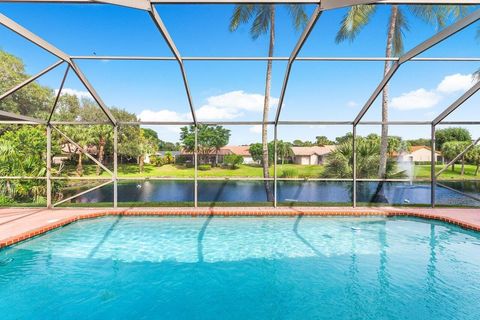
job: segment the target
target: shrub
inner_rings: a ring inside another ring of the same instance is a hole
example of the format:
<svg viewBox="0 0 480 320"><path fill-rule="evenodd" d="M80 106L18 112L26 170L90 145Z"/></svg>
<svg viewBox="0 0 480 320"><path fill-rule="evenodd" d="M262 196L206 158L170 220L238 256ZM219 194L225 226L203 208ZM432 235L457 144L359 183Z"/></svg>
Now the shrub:
<svg viewBox="0 0 480 320"><path fill-rule="evenodd" d="M155 155L151 155L153 156L150 156L150 164L155 166L156 164L157 166L158 159L159 157Z"/></svg>
<svg viewBox="0 0 480 320"><path fill-rule="evenodd" d="M283 170L280 176L282 178L294 178L298 177L298 170L294 168L288 168Z"/></svg>
<svg viewBox="0 0 480 320"><path fill-rule="evenodd" d="M155 166L160 167L166 164L165 158L160 156L151 156L150 159L150 163Z"/></svg>
<svg viewBox="0 0 480 320"><path fill-rule="evenodd" d="M10 204L14 203L13 199L10 198L6 196L2 195L0 195L0 205Z"/></svg>
<svg viewBox="0 0 480 320"><path fill-rule="evenodd" d="M242 156L233 154L229 154L231 155L226 155L224 158L224 163L234 169L244 162L242 161L244 160Z"/></svg>
<svg viewBox="0 0 480 320"><path fill-rule="evenodd" d="M209 164L203 164L198 166L198 170L203 171L207 171L211 169L211 165Z"/></svg>
<svg viewBox="0 0 480 320"><path fill-rule="evenodd" d="M171 152L169 152L169 151L165 153L164 160L165 164L173 164L175 159L174 158Z"/></svg>
<svg viewBox="0 0 480 320"><path fill-rule="evenodd" d="M174 163L177 164L184 164L188 163L189 160L191 163L191 157L189 157L185 155L177 155L174 159Z"/></svg>

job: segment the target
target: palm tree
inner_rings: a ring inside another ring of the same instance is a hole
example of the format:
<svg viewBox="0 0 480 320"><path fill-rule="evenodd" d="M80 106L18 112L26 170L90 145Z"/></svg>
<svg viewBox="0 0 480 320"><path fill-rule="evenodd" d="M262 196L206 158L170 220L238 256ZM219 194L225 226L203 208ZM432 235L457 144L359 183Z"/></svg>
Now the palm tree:
<svg viewBox="0 0 480 320"><path fill-rule="evenodd" d="M374 179L377 175L379 163L379 157L380 141L377 139L373 139L368 137L364 138L359 136L356 141L357 165L357 177L365 179ZM351 178L353 174L353 148L351 139L345 141L338 145L331 153L327 155L326 160L325 169L322 176L326 178ZM394 161L389 161L387 167L386 171L389 177L399 178L404 176L404 172L398 172Z"/></svg>
<svg viewBox="0 0 480 320"><path fill-rule="evenodd" d="M294 155L293 151L291 147L291 143L282 141L283 140L279 140L278 142L277 140L277 153L281 160L281 162L282 166L285 162L285 159L290 158L292 158Z"/></svg>
<svg viewBox="0 0 480 320"><path fill-rule="evenodd" d="M416 17L428 24L434 25L438 28L443 28L449 18L463 15L466 11L465 6L451 5L391 5L387 33L386 52L385 54L387 58L401 55L404 50L404 43L403 43L405 32L409 30L408 20L405 11L409 11ZM370 22L378 7L375 5L357 5L350 8L343 19L335 40L339 43L347 40L351 42L355 39L365 26ZM388 146L388 110L389 88L388 83L384 88L382 94L382 123L380 153L380 164L378 172L378 178L385 178L387 168ZM392 61L385 61L384 70L384 76L391 69Z"/></svg>
<svg viewBox="0 0 480 320"><path fill-rule="evenodd" d="M236 31L241 24L246 24L253 20L250 29L250 35L254 40L268 32L269 34L269 43L268 56L273 58L275 42L275 23L276 7L272 4L265 5L253 4L244 4L240 5L236 5L230 20L230 31ZM264 178L269 179L269 164L267 127L266 123L269 119L270 96L272 72L272 60L268 60L267 64L266 81L263 114L262 137L262 147L263 153L262 157L263 173ZM288 4L286 7L292 19L294 28L298 30L304 27L307 21L307 16L304 10L304 6L300 5ZM265 179L265 187L268 201L273 201L273 193L269 181Z"/></svg>

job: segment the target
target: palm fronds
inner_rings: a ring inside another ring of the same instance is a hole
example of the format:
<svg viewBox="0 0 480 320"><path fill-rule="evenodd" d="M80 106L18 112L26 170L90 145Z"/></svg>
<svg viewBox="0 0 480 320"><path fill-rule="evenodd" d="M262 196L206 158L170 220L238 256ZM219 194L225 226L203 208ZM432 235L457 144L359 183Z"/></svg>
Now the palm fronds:
<svg viewBox="0 0 480 320"><path fill-rule="evenodd" d="M347 40L351 42L355 39L362 30L370 21L375 12L377 7L374 5L357 5L350 8L342 20L340 27L335 39L336 43L339 43Z"/></svg>

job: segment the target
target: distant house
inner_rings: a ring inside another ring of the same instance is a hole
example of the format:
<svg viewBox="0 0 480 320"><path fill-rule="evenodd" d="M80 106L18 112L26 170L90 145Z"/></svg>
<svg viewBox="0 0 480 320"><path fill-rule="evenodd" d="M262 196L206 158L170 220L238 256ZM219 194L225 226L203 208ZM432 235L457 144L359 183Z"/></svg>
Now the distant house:
<svg viewBox="0 0 480 320"><path fill-rule="evenodd" d="M398 153L394 153L391 155L399 161L408 162L415 162L413 163L422 162L431 162L432 157L431 156L431 148L427 146L412 146L409 151L406 151ZM435 160L436 162L442 160L442 156L440 152L436 151L435 154L436 159Z"/></svg>
<svg viewBox="0 0 480 320"><path fill-rule="evenodd" d="M66 143L61 145L61 152L64 154L78 154L82 152L77 147L77 146L71 143ZM85 151L91 155L97 155L97 146L95 145L89 145L91 146L87 146Z"/></svg>
<svg viewBox="0 0 480 320"><path fill-rule="evenodd" d="M203 161L209 163L214 163L216 158L218 157L218 163L223 163L225 156L233 154L242 156L244 161L242 162L245 164L255 164L259 162L254 161L252 157L249 152L249 146L226 146L221 148L218 152L212 150L210 154L207 155L203 154L198 157L202 157ZM183 150L177 155L183 157L189 161L193 161L193 153Z"/></svg>
<svg viewBox="0 0 480 320"><path fill-rule="evenodd" d="M52 157L52 160L53 164L61 164L61 163L70 159L75 155L77 155L81 153L80 149L75 146L74 144L70 143L66 143L61 145L61 151L62 155L59 155ZM95 146L87 146L86 150L85 151L89 154L93 156L96 156L98 152L97 151L97 147Z"/></svg>
<svg viewBox="0 0 480 320"><path fill-rule="evenodd" d="M306 165L316 165L323 164L327 155L331 153L337 147L333 145L326 145L324 146L300 147L292 147L293 155L294 153L293 159L294 164Z"/></svg>
<svg viewBox="0 0 480 320"><path fill-rule="evenodd" d="M258 161L254 161L249 151L250 146L228 146L221 148L220 152L221 151L223 155L232 154L239 155L243 157L243 163L246 164L258 164Z"/></svg>
<svg viewBox="0 0 480 320"><path fill-rule="evenodd" d="M325 146L301 147L292 147L293 155L292 159L293 163L303 165L314 165L323 164L326 156L334 150L336 146L332 145L327 145ZM255 161L249 151L250 146L244 145L242 146L226 146L221 148L218 153L218 163L223 163L224 156L232 154L243 156L243 164L259 164L259 161ZM201 155L204 161L208 163L213 163L217 154L213 151L208 155ZM183 149L180 155L187 158L190 162L193 155L189 152L185 152Z"/></svg>

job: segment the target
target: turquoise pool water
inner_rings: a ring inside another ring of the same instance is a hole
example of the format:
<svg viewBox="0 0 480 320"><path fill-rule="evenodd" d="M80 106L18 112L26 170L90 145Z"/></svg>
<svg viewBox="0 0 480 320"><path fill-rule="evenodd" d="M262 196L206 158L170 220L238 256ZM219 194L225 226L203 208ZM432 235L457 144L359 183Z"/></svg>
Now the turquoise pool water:
<svg viewBox="0 0 480 320"><path fill-rule="evenodd" d="M311 217L273 218L206 218L108 217L75 223L42 236L0 251L0 319L311 319L480 319L480 235L448 225L409 219L375 217L369 218L315 218Z"/></svg>

